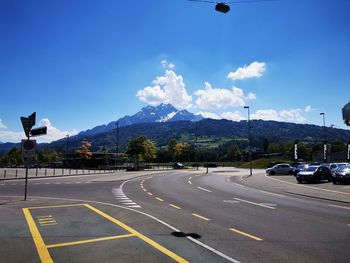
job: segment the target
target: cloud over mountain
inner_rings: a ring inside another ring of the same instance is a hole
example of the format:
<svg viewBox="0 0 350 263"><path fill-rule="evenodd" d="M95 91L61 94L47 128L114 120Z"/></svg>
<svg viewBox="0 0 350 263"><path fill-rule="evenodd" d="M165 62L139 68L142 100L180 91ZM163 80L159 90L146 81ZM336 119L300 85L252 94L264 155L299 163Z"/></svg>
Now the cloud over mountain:
<svg viewBox="0 0 350 263"><path fill-rule="evenodd" d="M264 62L260 62L254 61L256 62L253 62L248 66L239 67L238 69L234 71L229 73L227 76L227 78L234 80L241 80L251 78L258 78L262 76L266 69L266 65Z"/></svg>

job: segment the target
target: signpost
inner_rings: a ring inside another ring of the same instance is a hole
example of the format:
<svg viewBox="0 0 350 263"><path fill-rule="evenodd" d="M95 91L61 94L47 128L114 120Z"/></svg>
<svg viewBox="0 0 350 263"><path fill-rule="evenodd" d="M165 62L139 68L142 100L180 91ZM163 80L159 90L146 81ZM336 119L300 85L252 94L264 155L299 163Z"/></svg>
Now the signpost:
<svg viewBox="0 0 350 263"><path fill-rule="evenodd" d="M25 187L24 200L28 199L27 198L28 173L28 169L29 163L31 160L35 158L36 150L36 141L34 140L30 140L30 137L39 136L47 134L47 128L46 126L34 129L32 129L36 122L36 112L33 112L30 116L26 117L20 117L25 134L27 138L27 139L22 140L22 157L27 160L26 161Z"/></svg>

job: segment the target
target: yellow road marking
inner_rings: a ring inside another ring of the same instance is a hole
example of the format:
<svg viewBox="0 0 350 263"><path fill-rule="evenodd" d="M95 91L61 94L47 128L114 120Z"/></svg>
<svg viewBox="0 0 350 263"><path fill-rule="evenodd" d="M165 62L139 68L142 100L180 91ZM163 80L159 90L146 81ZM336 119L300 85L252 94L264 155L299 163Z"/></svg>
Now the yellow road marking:
<svg viewBox="0 0 350 263"><path fill-rule="evenodd" d="M234 228L229 228L230 231L237 233L250 238L258 241L262 241L264 240L260 238L249 234L238 230Z"/></svg>
<svg viewBox="0 0 350 263"><path fill-rule="evenodd" d="M162 202L164 201L164 200L158 197L156 197L156 199Z"/></svg>
<svg viewBox="0 0 350 263"><path fill-rule="evenodd" d="M82 206L85 204L69 204L67 205L62 205L48 206L34 207L30 207L27 209L37 209L52 208L56 208L71 207L78 206Z"/></svg>
<svg viewBox="0 0 350 263"><path fill-rule="evenodd" d="M149 192L147 192L148 195L153 196L153 194Z"/></svg>
<svg viewBox="0 0 350 263"><path fill-rule="evenodd" d="M53 261L48 251L37 227L32 216L31 215L28 208L24 208L22 209L28 224L32 237L38 252L40 259L42 263L53 263Z"/></svg>
<svg viewBox="0 0 350 263"><path fill-rule="evenodd" d="M169 204L169 206L170 206L177 209L181 209L182 208L173 204Z"/></svg>
<svg viewBox="0 0 350 263"><path fill-rule="evenodd" d="M100 215L104 217L123 228L131 233L135 235L139 238L155 248L174 260L178 262L183 262L181 263L189 262L167 249L151 239L145 236L139 232L128 226L120 221L101 211L88 204L85 204L85 206Z"/></svg>
<svg viewBox="0 0 350 263"><path fill-rule="evenodd" d="M58 223L53 219L51 220L39 221L39 222L41 225L49 223Z"/></svg>
<svg viewBox="0 0 350 263"><path fill-rule="evenodd" d="M192 213L192 215L206 221L210 221L210 219L203 216L199 215L195 213Z"/></svg>
<svg viewBox="0 0 350 263"><path fill-rule="evenodd" d="M71 242L55 244L47 245L46 247L50 249L52 248L56 248L60 247L76 245L90 243L102 241L109 240L124 238L135 236L135 234L126 234L124 235L112 236L108 237L98 238L94 239L86 240Z"/></svg>

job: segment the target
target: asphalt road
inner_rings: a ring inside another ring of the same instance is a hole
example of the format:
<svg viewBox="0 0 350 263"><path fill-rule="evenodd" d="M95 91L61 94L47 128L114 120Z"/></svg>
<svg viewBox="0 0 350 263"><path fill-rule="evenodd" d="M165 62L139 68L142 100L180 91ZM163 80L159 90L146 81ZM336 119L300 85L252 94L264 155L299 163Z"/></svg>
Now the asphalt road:
<svg viewBox="0 0 350 263"><path fill-rule="evenodd" d="M306 196L297 192L302 187L304 192L313 193L318 190L270 179L261 174L246 178L242 177L248 171L213 171L207 175L202 171L183 171L149 172L132 179L120 173L105 175L96 175L29 180L29 201L23 201L23 181L0 181L0 262L180 262L348 262L350 257L350 203L333 201ZM335 193L326 191L326 195ZM348 195L344 192L344 199Z"/></svg>

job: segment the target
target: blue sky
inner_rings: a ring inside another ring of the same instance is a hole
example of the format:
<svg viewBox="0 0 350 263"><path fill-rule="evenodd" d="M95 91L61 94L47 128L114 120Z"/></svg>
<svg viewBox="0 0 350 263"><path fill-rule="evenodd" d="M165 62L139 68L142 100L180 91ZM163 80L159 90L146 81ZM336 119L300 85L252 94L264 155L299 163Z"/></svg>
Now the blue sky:
<svg viewBox="0 0 350 263"><path fill-rule="evenodd" d="M147 104L155 105L162 102L172 103L177 107L216 118L225 118L236 120L247 118L243 105L250 105L253 118L269 119L322 125L321 111L326 113L326 125L349 129L342 123L341 108L349 101L350 65L350 0L282 0L271 2L241 4L231 4L231 11L226 14L215 12L213 4L199 3L181 0L89 1L0 0L0 141L19 141L23 134L19 117L28 115L36 110L38 125L49 125L49 135L40 139L49 141L112 121L127 114L131 115Z"/></svg>

